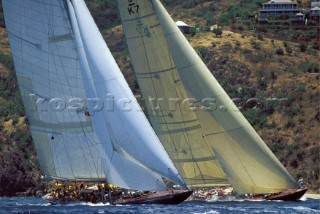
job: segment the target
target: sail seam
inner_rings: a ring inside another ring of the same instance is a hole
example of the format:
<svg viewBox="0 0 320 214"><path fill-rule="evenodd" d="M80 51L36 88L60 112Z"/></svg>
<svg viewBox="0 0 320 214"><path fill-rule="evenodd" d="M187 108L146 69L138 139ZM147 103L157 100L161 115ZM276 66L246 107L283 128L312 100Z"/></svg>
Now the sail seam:
<svg viewBox="0 0 320 214"><path fill-rule="evenodd" d="M189 137L188 130L192 130L192 127L188 127L187 129L186 120L182 111L179 111L180 114L183 120L183 128L181 125L181 130L185 130L183 131L183 135L187 144L188 145L190 154L195 166L194 165L194 174L196 174L196 170L195 168L197 168L201 176L203 183L207 184L206 183L204 176L205 177L198 162L195 157L192 151L190 143L188 139L189 139ZM171 73L173 81L174 79L175 81L174 73L174 71L180 81L181 78L177 69L176 64L169 49L168 47L168 49L169 56L171 67L175 68ZM177 95L179 94L178 93L177 89L179 90L180 94L182 94L186 95L186 91L181 88L175 86L178 84L174 84L175 94L176 92L176 97L181 97ZM198 125L194 125L194 129L200 128L201 130L201 125L200 125L197 117L196 116L196 121L198 121ZM156 14L156 16L159 24L161 27L161 24L157 16ZM178 104L181 110L182 108L182 107L180 103ZM166 39L165 41L167 46L168 46ZM165 35L163 35L164 37L165 39Z"/></svg>
<svg viewBox="0 0 320 214"><path fill-rule="evenodd" d="M256 185L253 179L249 173L247 169L243 163L243 162L239 157L236 151L235 150L234 145L231 143L230 142L231 147L234 152L234 153L237 157L245 171L251 180L254 185ZM229 136L228 136L224 134L225 136L228 140L229 143L230 141L230 140Z"/></svg>
<svg viewBox="0 0 320 214"><path fill-rule="evenodd" d="M45 30L44 19L46 18L42 17L45 15L43 14L40 15L41 24L42 24L44 28ZM52 159L54 163L56 161L54 160L58 160L57 155L57 154L53 152L52 154ZM56 175L57 173L57 169L59 173L61 176L61 173L60 168L55 165L57 164L54 164L54 168ZM54 148L53 147L55 142L53 142L49 141L50 147L52 151L54 151ZM31 74L33 78L34 76L34 72L32 69ZM20 19L22 19L23 15L21 13L20 15ZM50 85L50 80L49 83L49 89L51 88ZM48 76L49 74L49 70L47 66L48 72ZM49 54L47 56L48 58L47 59L49 60ZM40 6L38 1L38 7ZM23 9L27 9L24 7L23 5ZM48 134L47 137L48 138L49 138ZM50 93L49 96L50 98ZM42 3L44 3L43 1ZM38 47L37 45L36 47Z"/></svg>
<svg viewBox="0 0 320 214"><path fill-rule="evenodd" d="M140 13L138 17L133 18L129 19L123 19L120 21L124 22L128 22L133 21L137 19L139 17L139 19L142 19L156 15L155 13L150 13L152 14L143 15L145 16L140 16Z"/></svg>
<svg viewBox="0 0 320 214"><path fill-rule="evenodd" d="M21 40L22 41L23 41L33 46L38 47L39 47L39 44L37 44L27 40L28 39L25 39L17 35L9 30L7 30L8 35L15 37Z"/></svg>
<svg viewBox="0 0 320 214"><path fill-rule="evenodd" d="M68 161L73 177L75 177L73 167L70 160L71 160L67 147L65 143L65 138L63 134L61 135L62 141L62 145L63 145L66 152L66 155L68 159ZM48 25L48 35L50 35L50 30L51 30L54 35L54 33L53 27L56 27L52 25L51 24L50 15L46 9L45 7L46 15L47 13ZM49 61L49 53L53 54L52 49L55 48L56 48L58 54L60 53L58 48L56 46L52 47L50 46L52 45L48 44L48 63ZM48 79L50 79L50 71L48 66ZM62 65L63 65L62 60L60 55L59 54L59 59ZM53 124L52 119L52 115L53 114L49 113L51 119L52 126ZM57 121L60 126L60 130L62 133L62 130L61 125L59 121ZM69 86L70 86L69 81L68 83L68 78L66 77L68 85ZM62 92L64 91L60 91L62 89L58 90L61 92L61 94L66 94ZM56 67L55 59L53 59L54 64ZM55 112L56 119L58 117L57 113ZM70 89L69 87L70 94L71 96L72 94L72 93ZM58 77L61 81L60 76L60 75L58 75ZM44 0L43 1L42 3L45 5L45 4ZM65 69L63 69L61 70L65 72ZM50 87L50 80L49 82L49 89ZM51 130L53 130L53 127L51 127ZM57 140L54 140L54 144L55 142ZM51 11L52 13L54 12L52 11ZM51 27L53 29L50 29ZM60 7L61 9L61 4ZM53 8L52 9L53 11ZM49 64L48 65L49 67ZM71 118L71 115L70 116Z"/></svg>
<svg viewBox="0 0 320 214"><path fill-rule="evenodd" d="M80 125L81 125L83 134L88 145L87 144L89 152L89 153L93 162L93 165L95 169L95 171L98 177L98 166L95 165L98 163L95 163L91 148L90 147L89 145L92 145L97 144L92 141L92 143L88 137L87 138L87 134L84 130L84 123L88 122L86 121L82 122L81 118L80 117L79 113L77 113L78 119L79 117ZM79 54L79 50L77 50L76 53L76 58L77 64L76 62L77 70L79 69L80 70L82 68L78 67ZM69 19L70 23L69 28L70 26L70 30L74 33L74 31L72 31L72 25L70 19ZM77 46L74 41L73 44L73 45L77 47ZM92 121L90 120L91 128L92 126ZM83 154L85 154L85 153L82 149ZM71 8L69 9L73 10L73 8ZM70 18L69 14L68 17L68 18ZM66 7L69 5L65 5ZM75 12L74 15L75 16L76 16ZM79 26L75 26L73 27L77 27ZM78 41L81 42L82 44L82 41ZM81 39L81 34L80 37ZM71 1L70 3L72 3ZM69 11L68 9L67 11ZM80 34L80 31L79 32Z"/></svg>
<svg viewBox="0 0 320 214"><path fill-rule="evenodd" d="M145 72L135 72L136 75L146 76L147 75L151 75L167 72L169 72L176 69L176 67L169 67L171 68L161 70L159 71ZM140 37L139 35L138 39Z"/></svg>
<svg viewBox="0 0 320 214"><path fill-rule="evenodd" d="M142 35L141 38L145 52L146 52L146 47L145 43L144 38ZM151 70L149 62L148 56L146 56L147 60L147 64L149 72ZM153 78L151 78L151 83L152 81L153 88L155 92L155 94L157 94L154 83ZM138 11L138 14L136 18L132 20L134 20L140 18L140 14ZM176 148L176 146L173 140L172 141L172 142L175 148ZM157 136L153 129L152 130L154 135ZM173 138L171 134L170 133L169 135L172 140ZM164 148L163 145L160 142L160 144L164 150ZM164 114L163 116L164 120L165 120ZM166 153L168 157L170 156ZM152 15L151 13L150 17ZM146 117L145 114L144 117ZM149 126L151 126L150 123Z"/></svg>
<svg viewBox="0 0 320 214"><path fill-rule="evenodd" d="M216 135L223 134L229 132L231 132L237 130L242 129L249 126L250 125L246 125L244 126L238 127L236 128L223 131L214 133L210 133L202 135L204 136L204 137Z"/></svg>

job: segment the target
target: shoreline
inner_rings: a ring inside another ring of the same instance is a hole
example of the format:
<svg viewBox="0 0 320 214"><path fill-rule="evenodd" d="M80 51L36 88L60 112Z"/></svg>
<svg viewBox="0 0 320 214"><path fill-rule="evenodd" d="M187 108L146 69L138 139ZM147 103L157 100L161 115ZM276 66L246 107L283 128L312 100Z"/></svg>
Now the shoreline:
<svg viewBox="0 0 320 214"><path fill-rule="evenodd" d="M6 196L0 196L0 200L2 198L42 198L42 196L38 197L40 196L14 196L10 197ZM303 196L303 197L311 199L320 199L320 194L318 194L308 193Z"/></svg>

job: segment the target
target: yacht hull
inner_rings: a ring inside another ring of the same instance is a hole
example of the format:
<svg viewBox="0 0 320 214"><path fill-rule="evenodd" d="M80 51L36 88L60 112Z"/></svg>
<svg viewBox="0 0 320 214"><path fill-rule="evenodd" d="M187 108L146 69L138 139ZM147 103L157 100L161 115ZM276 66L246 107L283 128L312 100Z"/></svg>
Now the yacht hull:
<svg viewBox="0 0 320 214"><path fill-rule="evenodd" d="M282 192L266 195L260 194L262 195L253 195L249 198L252 199L256 199L273 200L291 201L297 201L305 194L308 189L289 189Z"/></svg>
<svg viewBox="0 0 320 214"><path fill-rule="evenodd" d="M296 201L300 199L307 191L309 189L288 189L288 190L278 193L273 194L265 197L266 200L275 200L292 201Z"/></svg>
<svg viewBox="0 0 320 214"><path fill-rule="evenodd" d="M114 196L109 200L105 201L111 204L179 204L186 200L192 193L194 191L186 190L169 190L171 191L167 191L151 192L146 194L142 194L137 196L124 196L122 195L118 196ZM52 205L59 204L64 204L84 202L99 203L103 202L95 199L93 200L89 198L85 199L72 198L68 199L64 198L59 199L50 197L45 197L45 199L49 201Z"/></svg>
<svg viewBox="0 0 320 214"><path fill-rule="evenodd" d="M115 204L177 204L181 203L187 199L192 193L192 191L188 190L174 190L170 191L162 191L149 194L143 195L136 197L131 197L127 198L123 197L115 201Z"/></svg>

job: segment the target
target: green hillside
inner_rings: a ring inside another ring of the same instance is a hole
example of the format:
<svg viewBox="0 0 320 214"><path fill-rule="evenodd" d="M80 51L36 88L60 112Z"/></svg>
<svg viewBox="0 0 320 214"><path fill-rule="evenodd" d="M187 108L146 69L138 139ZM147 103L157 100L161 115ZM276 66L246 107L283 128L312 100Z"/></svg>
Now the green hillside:
<svg viewBox="0 0 320 214"><path fill-rule="evenodd" d="M200 31L193 35L186 36L231 98L235 99L238 106L278 158L296 179L302 175L311 192L319 192L319 161L320 123L319 48L319 27L312 25L302 28L289 27L285 23L277 25L260 25L254 21L255 12L260 6L261 0L221 1L191 0L162 0L175 21L181 20L200 29L205 26L217 23L223 26L223 33L221 38L216 36L211 32ZM6 31L1 6L0 24L0 196L14 196L18 192L28 191L28 195L35 195L37 191L45 189L45 184L40 178L41 173L29 131L14 72L13 62ZM118 15L115 1L107 0L91 0L86 1L107 43L134 93L139 94L139 89L132 70ZM307 6L310 1L300 1Z"/></svg>

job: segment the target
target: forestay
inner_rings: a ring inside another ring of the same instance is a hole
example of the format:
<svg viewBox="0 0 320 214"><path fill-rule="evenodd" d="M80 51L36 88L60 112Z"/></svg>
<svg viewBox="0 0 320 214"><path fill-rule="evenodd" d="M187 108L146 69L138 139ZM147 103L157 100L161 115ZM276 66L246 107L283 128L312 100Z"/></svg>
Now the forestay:
<svg viewBox="0 0 320 214"><path fill-rule="evenodd" d="M184 168L185 163L192 166L194 171L198 170L198 175L204 174L209 177L222 178L221 168L228 180L238 193L271 193L297 187L297 183L282 165L270 150L237 108L210 72L173 21L170 16L158 0L138 1L132 1L118 0L123 25L134 68L144 97L161 98L179 98L183 100L187 97L191 98L193 103L200 104L194 112L186 112L182 102L175 105L175 111L167 110L168 104L160 105L160 111L156 111L149 102L146 102L152 123L159 137L188 185L208 186L207 182L199 176L193 176L199 182L194 184L190 177L190 168ZM207 165L201 165L199 157L203 157L202 162L211 162ZM186 137L182 140L174 137L180 135ZM204 148L205 152L197 153L200 148ZM212 179L212 186L219 184ZM209 164L214 167L207 168Z"/></svg>

